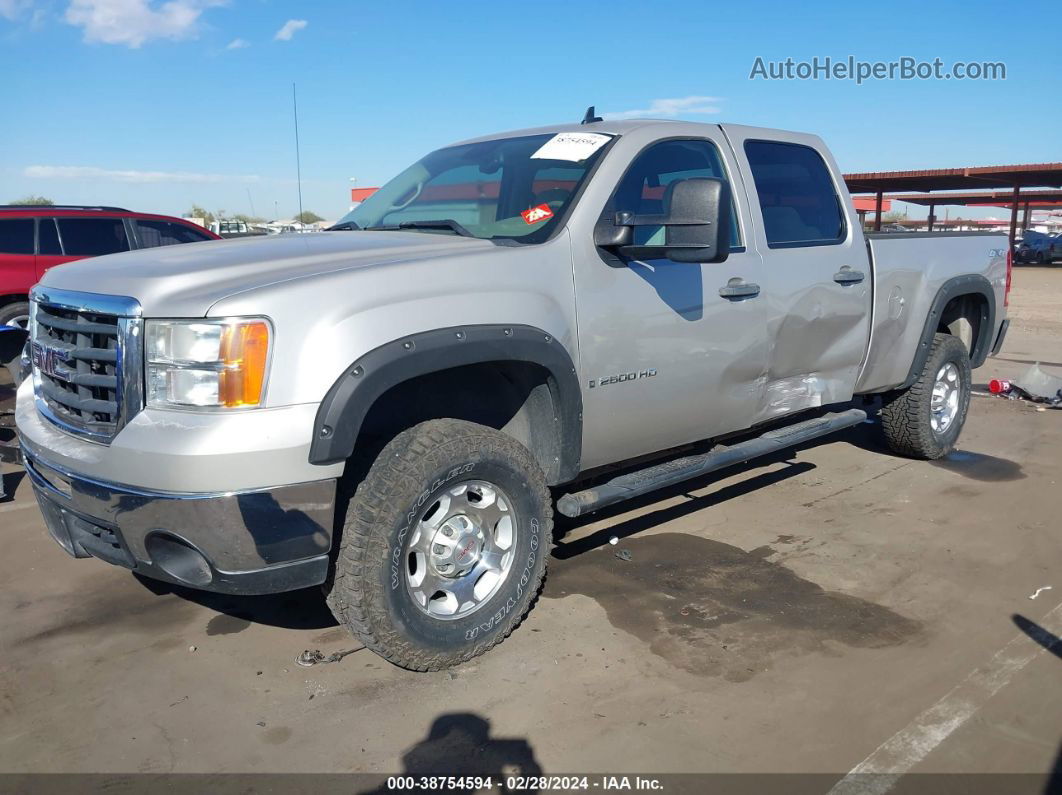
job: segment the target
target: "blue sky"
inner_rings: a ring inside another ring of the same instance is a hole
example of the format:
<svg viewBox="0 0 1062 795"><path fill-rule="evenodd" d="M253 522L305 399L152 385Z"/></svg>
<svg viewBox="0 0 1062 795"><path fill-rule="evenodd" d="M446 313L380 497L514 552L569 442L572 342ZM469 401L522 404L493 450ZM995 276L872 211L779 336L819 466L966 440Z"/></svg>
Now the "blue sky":
<svg viewBox="0 0 1062 795"><path fill-rule="evenodd" d="M700 121L727 121L816 132L827 140L844 171L861 171L1062 160L1062 81L1047 49L1027 46L1030 31L1055 25L1056 5L1042 0L1011 8L997 2L856 4L656 2L565 3L433 2L286 2L267 0L0 0L0 202L35 192L69 203L105 203L179 215L194 202L231 213L290 216L297 207L290 84L298 83L304 206L332 219L346 212L351 176L364 186L379 184L422 154L445 143L488 132L578 119L591 102L602 112L633 115L635 111ZM757 55L769 61L851 56L863 61L940 58L948 69L954 61L1003 61L1006 80L765 81L748 79Z"/></svg>

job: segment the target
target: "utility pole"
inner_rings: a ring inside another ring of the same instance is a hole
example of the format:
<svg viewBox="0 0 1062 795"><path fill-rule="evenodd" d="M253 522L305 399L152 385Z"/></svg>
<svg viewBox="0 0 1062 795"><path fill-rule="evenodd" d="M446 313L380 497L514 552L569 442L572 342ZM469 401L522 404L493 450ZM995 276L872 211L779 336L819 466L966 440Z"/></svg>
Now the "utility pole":
<svg viewBox="0 0 1062 795"><path fill-rule="evenodd" d="M297 109L297 102L296 85L293 81L293 110L295 134L295 142L297 170L298 201L300 221L303 213L303 208L301 186L301 165Z"/></svg>

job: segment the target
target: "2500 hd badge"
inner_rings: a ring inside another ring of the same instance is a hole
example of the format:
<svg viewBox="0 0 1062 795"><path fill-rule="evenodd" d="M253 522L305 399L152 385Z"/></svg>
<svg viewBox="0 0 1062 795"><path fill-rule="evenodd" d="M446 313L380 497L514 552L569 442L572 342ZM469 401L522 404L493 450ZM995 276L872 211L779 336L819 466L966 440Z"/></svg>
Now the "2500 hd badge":
<svg viewBox="0 0 1062 795"><path fill-rule="evenodd" d="M649 368L644 370L602 377L598 379L591 379L588 383L588 388L593 388L632 381L644 378L656 377L657 373L656 368Z"/></svg>

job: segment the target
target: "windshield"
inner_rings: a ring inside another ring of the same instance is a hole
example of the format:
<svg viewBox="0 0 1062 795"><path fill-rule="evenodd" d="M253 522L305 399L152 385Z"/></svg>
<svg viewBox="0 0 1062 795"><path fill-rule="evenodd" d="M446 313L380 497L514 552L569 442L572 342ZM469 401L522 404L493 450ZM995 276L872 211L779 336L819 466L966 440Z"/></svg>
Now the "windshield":
<svg viewBox="0 0 1062 795"><path fill-rule="evenodd" d="M349 213L335 226L367 230L400 228L448 234L462 234L484 239L509 239L531 244L545 240L570 204L589 171L612 136L596 133L561 133L507 138L438 149L405 170Z"/></svg>

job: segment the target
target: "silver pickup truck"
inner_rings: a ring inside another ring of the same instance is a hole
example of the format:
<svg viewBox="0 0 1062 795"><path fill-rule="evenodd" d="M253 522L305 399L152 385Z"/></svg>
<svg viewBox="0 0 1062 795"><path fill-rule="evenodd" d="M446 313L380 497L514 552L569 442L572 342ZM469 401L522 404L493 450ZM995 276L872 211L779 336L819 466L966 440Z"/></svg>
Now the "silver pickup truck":
<svg viewBox="0 0 1062 795"><path fill-rule="evenodd" d="M888 446L902 454L931 460L951 450L967 416L972 373L1003 341L1010 266L1005 236L949 233L864 235L835 162L819 137L770 129L664 121L588 120L583 123L497 134L438 149L410 166L326 233L211 242L107 256L54 268L33 291L26 380L19 392L16 417L25 463L50 533L72 556L90 556L175 584L229 593L258 594L322 585L337 619L373 650L400 666L426 671L456 664L492 648L519 624L540 589L551 544L554 508L572 517L855 424L879 410Z"/></svg>

